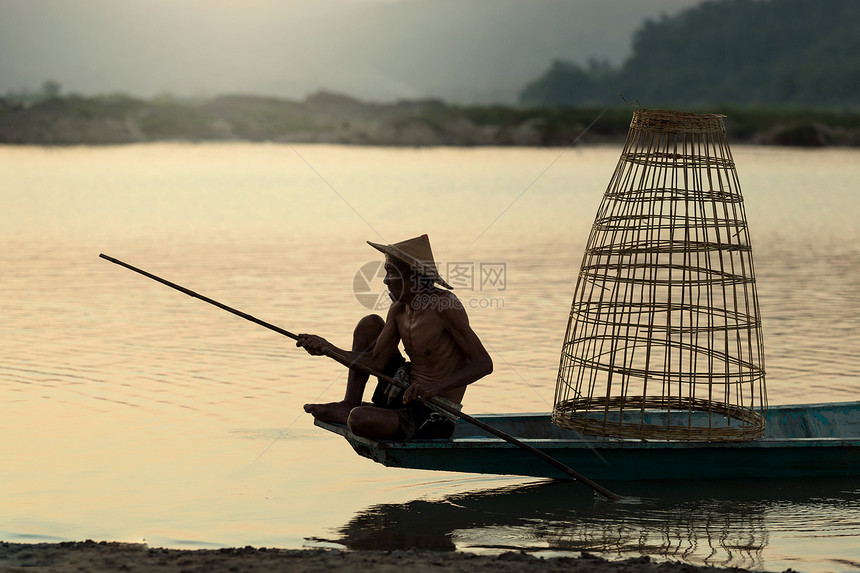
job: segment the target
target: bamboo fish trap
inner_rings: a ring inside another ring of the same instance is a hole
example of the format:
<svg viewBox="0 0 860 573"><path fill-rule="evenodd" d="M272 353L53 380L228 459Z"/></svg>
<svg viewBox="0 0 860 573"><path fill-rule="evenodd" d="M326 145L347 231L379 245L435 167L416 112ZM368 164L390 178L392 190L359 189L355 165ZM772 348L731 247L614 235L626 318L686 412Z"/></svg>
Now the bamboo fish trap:
<svg viewBox="0 0 860 573"><path fill-rule="evenodd" d="M553 414L554 424L587 434L625 438L695 441L737 441L762 437L766 399L763 342L752 255L741 190L726 137L722 115L636 109L624 148L599 208L585 250L575 290L559 368Z"/></svg>

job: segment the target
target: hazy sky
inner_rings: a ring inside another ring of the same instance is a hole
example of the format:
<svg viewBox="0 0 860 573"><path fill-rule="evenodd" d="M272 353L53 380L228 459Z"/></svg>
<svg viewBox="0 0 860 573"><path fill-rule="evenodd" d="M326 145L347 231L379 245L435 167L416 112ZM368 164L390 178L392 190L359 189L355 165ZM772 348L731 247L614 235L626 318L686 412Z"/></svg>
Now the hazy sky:
<svg viewBox="0 0 860 573"><path fill-rule="evenodd" d="M122 92L144 96L162 93L209 96L226 93L253 93L300 99L322 88L374 101L391 101L401 98L439 97L456 102L513 102L522 86L545 71L554 58L583 62L594 56L618 63L629 54L632 33L643 20L677 12L702 0L7 0L0 0L0 93L23 88L36 89L49 79L61 83L65 92L91 93Z"/></svg>

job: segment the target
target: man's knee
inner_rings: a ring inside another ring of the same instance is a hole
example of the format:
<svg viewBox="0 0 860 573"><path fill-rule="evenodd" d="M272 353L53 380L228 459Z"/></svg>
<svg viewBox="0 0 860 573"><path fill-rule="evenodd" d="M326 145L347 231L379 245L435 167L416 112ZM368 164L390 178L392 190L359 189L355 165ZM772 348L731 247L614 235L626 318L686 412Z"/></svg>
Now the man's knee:
<svg viewBox="0 0 860 573"><path fill-rule="evenodd" d="M378 334L383 329L385 322L383 318L380 315L372 314L371 315L367 315L360 319L355 329L356 332L360 331L365 332L375 332Z"/></svg>
<svg viewBox="0 0 860 573"><path fill-rule="evenodd" d="M361 406L352 409L347 420L347 425L354 434L367 437L376 438L395 436L399 429L399 418L394 411L368 406Z"/></svg>
<svg viewBox="0 0 860 573"><path fill-rule="evenodd" d="M368 346L374 343L376 339L382 331L385 324L384 319L378 315L368 315L359 320L354 330L353 337L353 350L363 350ZM357 348L358 345L362 348Z"/></svg>

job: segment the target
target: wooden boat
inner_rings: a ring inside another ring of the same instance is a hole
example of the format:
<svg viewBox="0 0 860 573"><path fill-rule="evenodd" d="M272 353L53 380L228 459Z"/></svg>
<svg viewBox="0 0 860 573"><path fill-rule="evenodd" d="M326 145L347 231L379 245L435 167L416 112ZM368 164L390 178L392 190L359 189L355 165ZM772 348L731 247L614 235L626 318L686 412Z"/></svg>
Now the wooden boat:
<svg viewBox="0 0 860 573"><path fill-rule="evenodd" d="M693 442L622 439L586 436L552 425L549 414L495 414L474 417L546 453L593 480L707 479L860 475L860 402L833 403L772 406L767 410L765 435L760 439L744 442ZM564 473L525 451L460 420L451 440L378 441L356 436L344 425L315 421L317 426L345 437L357 453L386 466L430 470L568 479ZM659 423L662 413L655 413L648 423Z"/></svg>

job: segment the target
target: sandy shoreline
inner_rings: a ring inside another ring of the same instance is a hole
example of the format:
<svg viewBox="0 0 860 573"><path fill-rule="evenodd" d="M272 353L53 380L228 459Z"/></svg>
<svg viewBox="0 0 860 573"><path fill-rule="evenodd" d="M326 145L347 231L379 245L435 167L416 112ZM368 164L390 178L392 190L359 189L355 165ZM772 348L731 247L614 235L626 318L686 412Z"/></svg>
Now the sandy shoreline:
<svg viewBox="0 0 860 573"><path fill-rule="evenodd" d="M675 562L657 562L645 557L614 561L587 554L577 557L541 558L522 553L511 552L491 556L457 552L439 552L416 550L380 551L346 551L322 549L294 550L251 547L201 550L183 550L152 548L142 544L85 541L76 542L29 544L0 542L0 571L99 572L131 571L142 572L189 572L218 571L273 572L285 571L303 573L331 571L391 573L435 571L462 573L564 572L625 573L711 573L748 571L738 568L701 567Z"/></svg>

